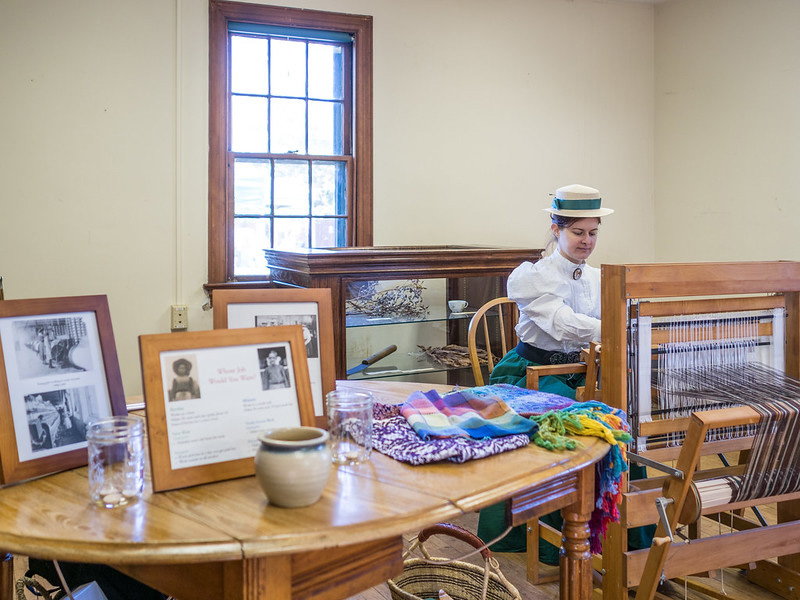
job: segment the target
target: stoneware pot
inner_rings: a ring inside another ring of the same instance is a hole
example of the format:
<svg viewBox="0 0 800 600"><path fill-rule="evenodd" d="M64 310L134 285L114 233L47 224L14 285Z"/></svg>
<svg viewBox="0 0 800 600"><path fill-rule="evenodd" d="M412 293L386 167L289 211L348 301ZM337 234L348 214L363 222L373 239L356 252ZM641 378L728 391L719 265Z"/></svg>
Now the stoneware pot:
<svg viewBox="0 0 800 600"><path fill-rule="evenodd" d="M268 431L259 436L260 444L255 456L255 471L257 479L270 504L287 508L306 506L314 503L320 498L332 468L328 431L320 428L304 426L277 429Z"/></svg>

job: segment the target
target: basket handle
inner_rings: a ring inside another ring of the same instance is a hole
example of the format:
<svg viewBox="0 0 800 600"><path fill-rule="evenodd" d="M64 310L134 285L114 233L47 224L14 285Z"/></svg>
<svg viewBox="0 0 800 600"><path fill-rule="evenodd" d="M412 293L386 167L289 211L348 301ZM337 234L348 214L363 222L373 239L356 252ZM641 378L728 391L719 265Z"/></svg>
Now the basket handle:
<svg viewBox="0 0 800 600"><path fill-rule="evenodd" d="M482 548L480 553L484 560L488 560L492 555L491 551L479 537L471 532L459 526L452 523L441 522L423 529L418 535L419 542L423 543L433 535L446 535L460 540L478 549Z"/></svg>

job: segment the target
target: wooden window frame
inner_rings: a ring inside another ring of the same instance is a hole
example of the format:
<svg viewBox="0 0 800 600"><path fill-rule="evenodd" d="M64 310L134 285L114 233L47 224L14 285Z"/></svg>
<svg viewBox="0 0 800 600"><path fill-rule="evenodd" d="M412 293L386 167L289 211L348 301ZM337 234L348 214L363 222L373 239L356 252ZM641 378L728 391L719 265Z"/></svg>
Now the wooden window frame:
<svg viewBox="0 0 800 600"><path fill-rule="evenodd" d="M372 202L373 174L372 139L373 134L372 115L372 17L339 13L215 0L210 0L209 7L209 177L208 283L221 283L234 280L233 249L233 183L228 181L229 119L228 88L229 75L228 21L263 23L275 25L346 32L353 35L353 108L355 115L353 122L353 159L355 163L353 199L348 216L348 246L371 246L373 237L373 211ZM237 277L238 280L263 279L256 277Z"/></svg>

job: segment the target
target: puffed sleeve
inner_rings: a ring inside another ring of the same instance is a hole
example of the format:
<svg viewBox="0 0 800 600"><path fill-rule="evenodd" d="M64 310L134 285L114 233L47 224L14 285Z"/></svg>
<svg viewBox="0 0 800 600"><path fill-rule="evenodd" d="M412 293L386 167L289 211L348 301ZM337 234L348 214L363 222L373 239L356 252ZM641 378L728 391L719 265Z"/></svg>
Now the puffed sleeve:
<svg viewBox="0 0 800 600"><path fill-rule="evenodd" d="M558 342L572 342L587 343L600 339L600 320L586 313L594 312L590 305L592 294L583 292L580 286L591 285L588 281L582 283L569 280L553 269L537 268L531 263L523 263L509 275L507 290L509 298L517 303L525 317L538 328Z"/></svg>

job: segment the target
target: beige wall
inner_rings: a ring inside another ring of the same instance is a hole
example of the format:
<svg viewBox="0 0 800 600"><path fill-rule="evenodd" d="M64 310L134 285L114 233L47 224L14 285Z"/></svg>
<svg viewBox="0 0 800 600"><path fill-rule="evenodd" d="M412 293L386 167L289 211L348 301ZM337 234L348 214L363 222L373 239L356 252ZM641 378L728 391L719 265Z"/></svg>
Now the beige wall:
<svg viewBox="0 0 800 600"><path fill-rule="evenodd" d="M541 246L546 228L547 194L560 185L576 182L597 186L617 213L606 219L594 263L654 259L654 8L649 4L586 0L297 0L280 4L374 15L375 244L470 243ZM141 393L137 336L168 331L170 304L188 303L190 330L211 328L210 314L202 312L207 256L207 2L203 0L1 0L0 7L0 275L4 278L7 298L108 294L126 394Z"/></svg>
<svg viewBox="0 0 800 600"><path fill-rule="evenodd" d="M800 165L800 62L800 3L795 0L671 0L656 7L656 183L656 259L660 261L699 261L800 259L798 172Z"/></svg>

